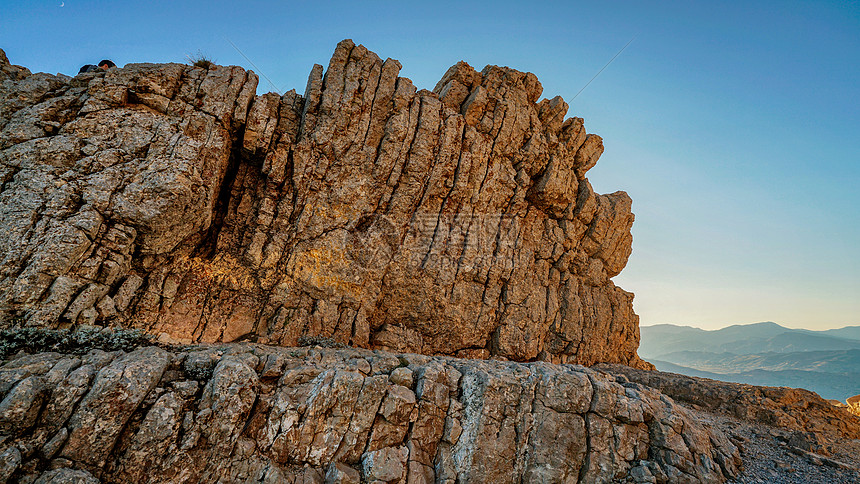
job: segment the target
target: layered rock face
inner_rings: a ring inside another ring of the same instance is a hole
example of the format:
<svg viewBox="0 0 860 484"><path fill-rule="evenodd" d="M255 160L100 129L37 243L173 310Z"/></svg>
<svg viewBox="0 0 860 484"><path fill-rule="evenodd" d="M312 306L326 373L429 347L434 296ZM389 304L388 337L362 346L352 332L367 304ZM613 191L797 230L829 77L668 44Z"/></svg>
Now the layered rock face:
<svg viewBox="0 0 860 484"><path fill-rule="evenodd" d="M0 482L79 483L116 482L410 483L627 482L720 482L738 472L739 450L721 433L702 426L689 412L652 389L580 366L456 359L355 349L283 348L252 344L232 344L171 351L149 346L126 353L94 350L83 356L42 353L14 357L0 365Z"/></svg>
<svg viewBox="0 0 860 484"><path fill-rule="evenodd" d="M568 107L560 97L540 100L541 87L534 75L491 65L479 73L464 63L451 67L433 91L416 90L395 60L385 60L346 40L338 45L327 69L313 67L304 97L293 93L255 96L257 76L236 67L199 68L179 65L138 64L72 78L31 73L0 58L0 240L0 291L6 323L48 327L89 324L142 328L176 343L246 340L293 346L302 336L322 336L353 346L432 354L591 364L601 361L646 366L637 356L638 319L632 309L632 297L609 280L623 268L631 251L631 201L625 193L595 194L585 176L604 150L601 139L584 131L582 118L564 118Z"/></svg>

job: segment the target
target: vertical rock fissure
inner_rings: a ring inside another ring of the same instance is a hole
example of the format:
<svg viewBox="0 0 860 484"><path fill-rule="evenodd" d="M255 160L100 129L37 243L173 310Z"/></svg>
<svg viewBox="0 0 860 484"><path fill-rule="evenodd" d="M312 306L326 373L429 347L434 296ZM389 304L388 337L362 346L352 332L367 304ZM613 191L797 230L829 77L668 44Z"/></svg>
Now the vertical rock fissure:
<svg viewBox="0 0 860 484"><path fill-rule="evenodd" d="M231 133L232 140L230 154L224 176L218 189L217 196L214 204L211 224L193 252L192 256L210 260L216 256L218 238L228 214L232 192L236 188L237 176L239 172L240 165L244 163L241 151L242 145L242 137L244 133L244 124L235 132Z"/></svg>

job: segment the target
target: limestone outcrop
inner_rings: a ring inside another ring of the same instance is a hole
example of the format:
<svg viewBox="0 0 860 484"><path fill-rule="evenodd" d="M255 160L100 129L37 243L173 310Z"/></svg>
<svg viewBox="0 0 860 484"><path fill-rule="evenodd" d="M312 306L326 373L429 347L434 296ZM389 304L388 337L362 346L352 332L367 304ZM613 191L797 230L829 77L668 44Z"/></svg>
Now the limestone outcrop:
<svg viewBox="0 0 860 484"><path fill-rule="evenodd" d="M736 475L741 461L737 447L721 432L699 423L692 414L653 389L580 366L460 359L357 349L289 348L243 343L170 350L149 346L126 352L93 350L80 356L50 352L17 355L0 362L0 482L76 483L121 482L150 483L215 482L309 483L430 483L606 482L713 483Z"/></svg>
<svg viewBox="0 0 860 484"><path fill-rule="evenodd" d="M294 92L256 96L257 75L237 67L138 64L74 77L32 74L0 57L0 292L4 324L54 328L80 324L142 328L170 343L248 341L293 346L303 337L325 337L357 347L441 355L582 364L609 362L646 367L636 354L639 327L630 294L611 283L631 255L631 200L624 192L596 195L585 176L604 150L601 137L586 133L581 118L566 118L567 106L560 97L540 100L542 87L534 75L491 65L479 73L463 62L451 67L433 91L419 90L399 75L400 66L346 40L338 45L326 70L314 65L303 97Z"/></svg>

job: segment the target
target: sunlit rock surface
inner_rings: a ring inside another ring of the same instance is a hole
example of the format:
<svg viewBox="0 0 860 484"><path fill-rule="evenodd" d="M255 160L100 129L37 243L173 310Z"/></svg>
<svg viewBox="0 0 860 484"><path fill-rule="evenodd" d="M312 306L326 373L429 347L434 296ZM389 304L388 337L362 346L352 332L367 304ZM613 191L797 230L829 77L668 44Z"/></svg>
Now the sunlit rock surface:
<svg viewBox="0 0 860 484"><path fill-rule="evenodd" d="M255 95L257 76L238 67L201 68L175 64L131 64L123 68L69 77L30 73L0 57L0 294L5 324L55 328L77 324L142 328L166 341L183 343L246 340L294 346L302 336L322 336L353 346L440 355L581 364L609 362L645 367L636 354L639 332L631 295L611 283L631 255L631 200L624 192L596 195L585 176L604 150L601 137L586 133L582 118L565 118L567 106L560 97L540 100L542 88L535 75L490 65L479 73L463 62L451 67L433 91L417 90L392 59L384 61L364 47L345 40L338 45L327 69L313 67L305 93Z"/></svg>

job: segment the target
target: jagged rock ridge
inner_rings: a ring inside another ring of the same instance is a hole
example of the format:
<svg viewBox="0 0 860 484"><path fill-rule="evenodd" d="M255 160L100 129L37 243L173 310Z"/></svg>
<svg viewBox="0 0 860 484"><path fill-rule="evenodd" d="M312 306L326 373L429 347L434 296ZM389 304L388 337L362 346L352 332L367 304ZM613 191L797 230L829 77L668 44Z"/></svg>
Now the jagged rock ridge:
<svg viewBox="0 0 860 484"><path fill-rule="evenodd" d="M30 73L3 60L0 99L0 236L0 287L7 321L45 327L91 324L139 327L173 342L255 341L292 346L304 335L323 336L353 346L472 357L498 356L521 361L646 364L637 358L638 318L632 310L632 297L609 280L623 268L631 251L631 201L624 192L597 196L584 176L604 150L601 138L585 132L581 118L564 119L568 107L560 97L538 101L542 89L535 75L490 65L479 73L463 62L451 67L433 91L417 91L392 58L384 61L363 47L346 40L338 45L326 71L314 65L304 97L293 93L255 96L257 76L240 68L137 64L72 78Z"/></svg>

